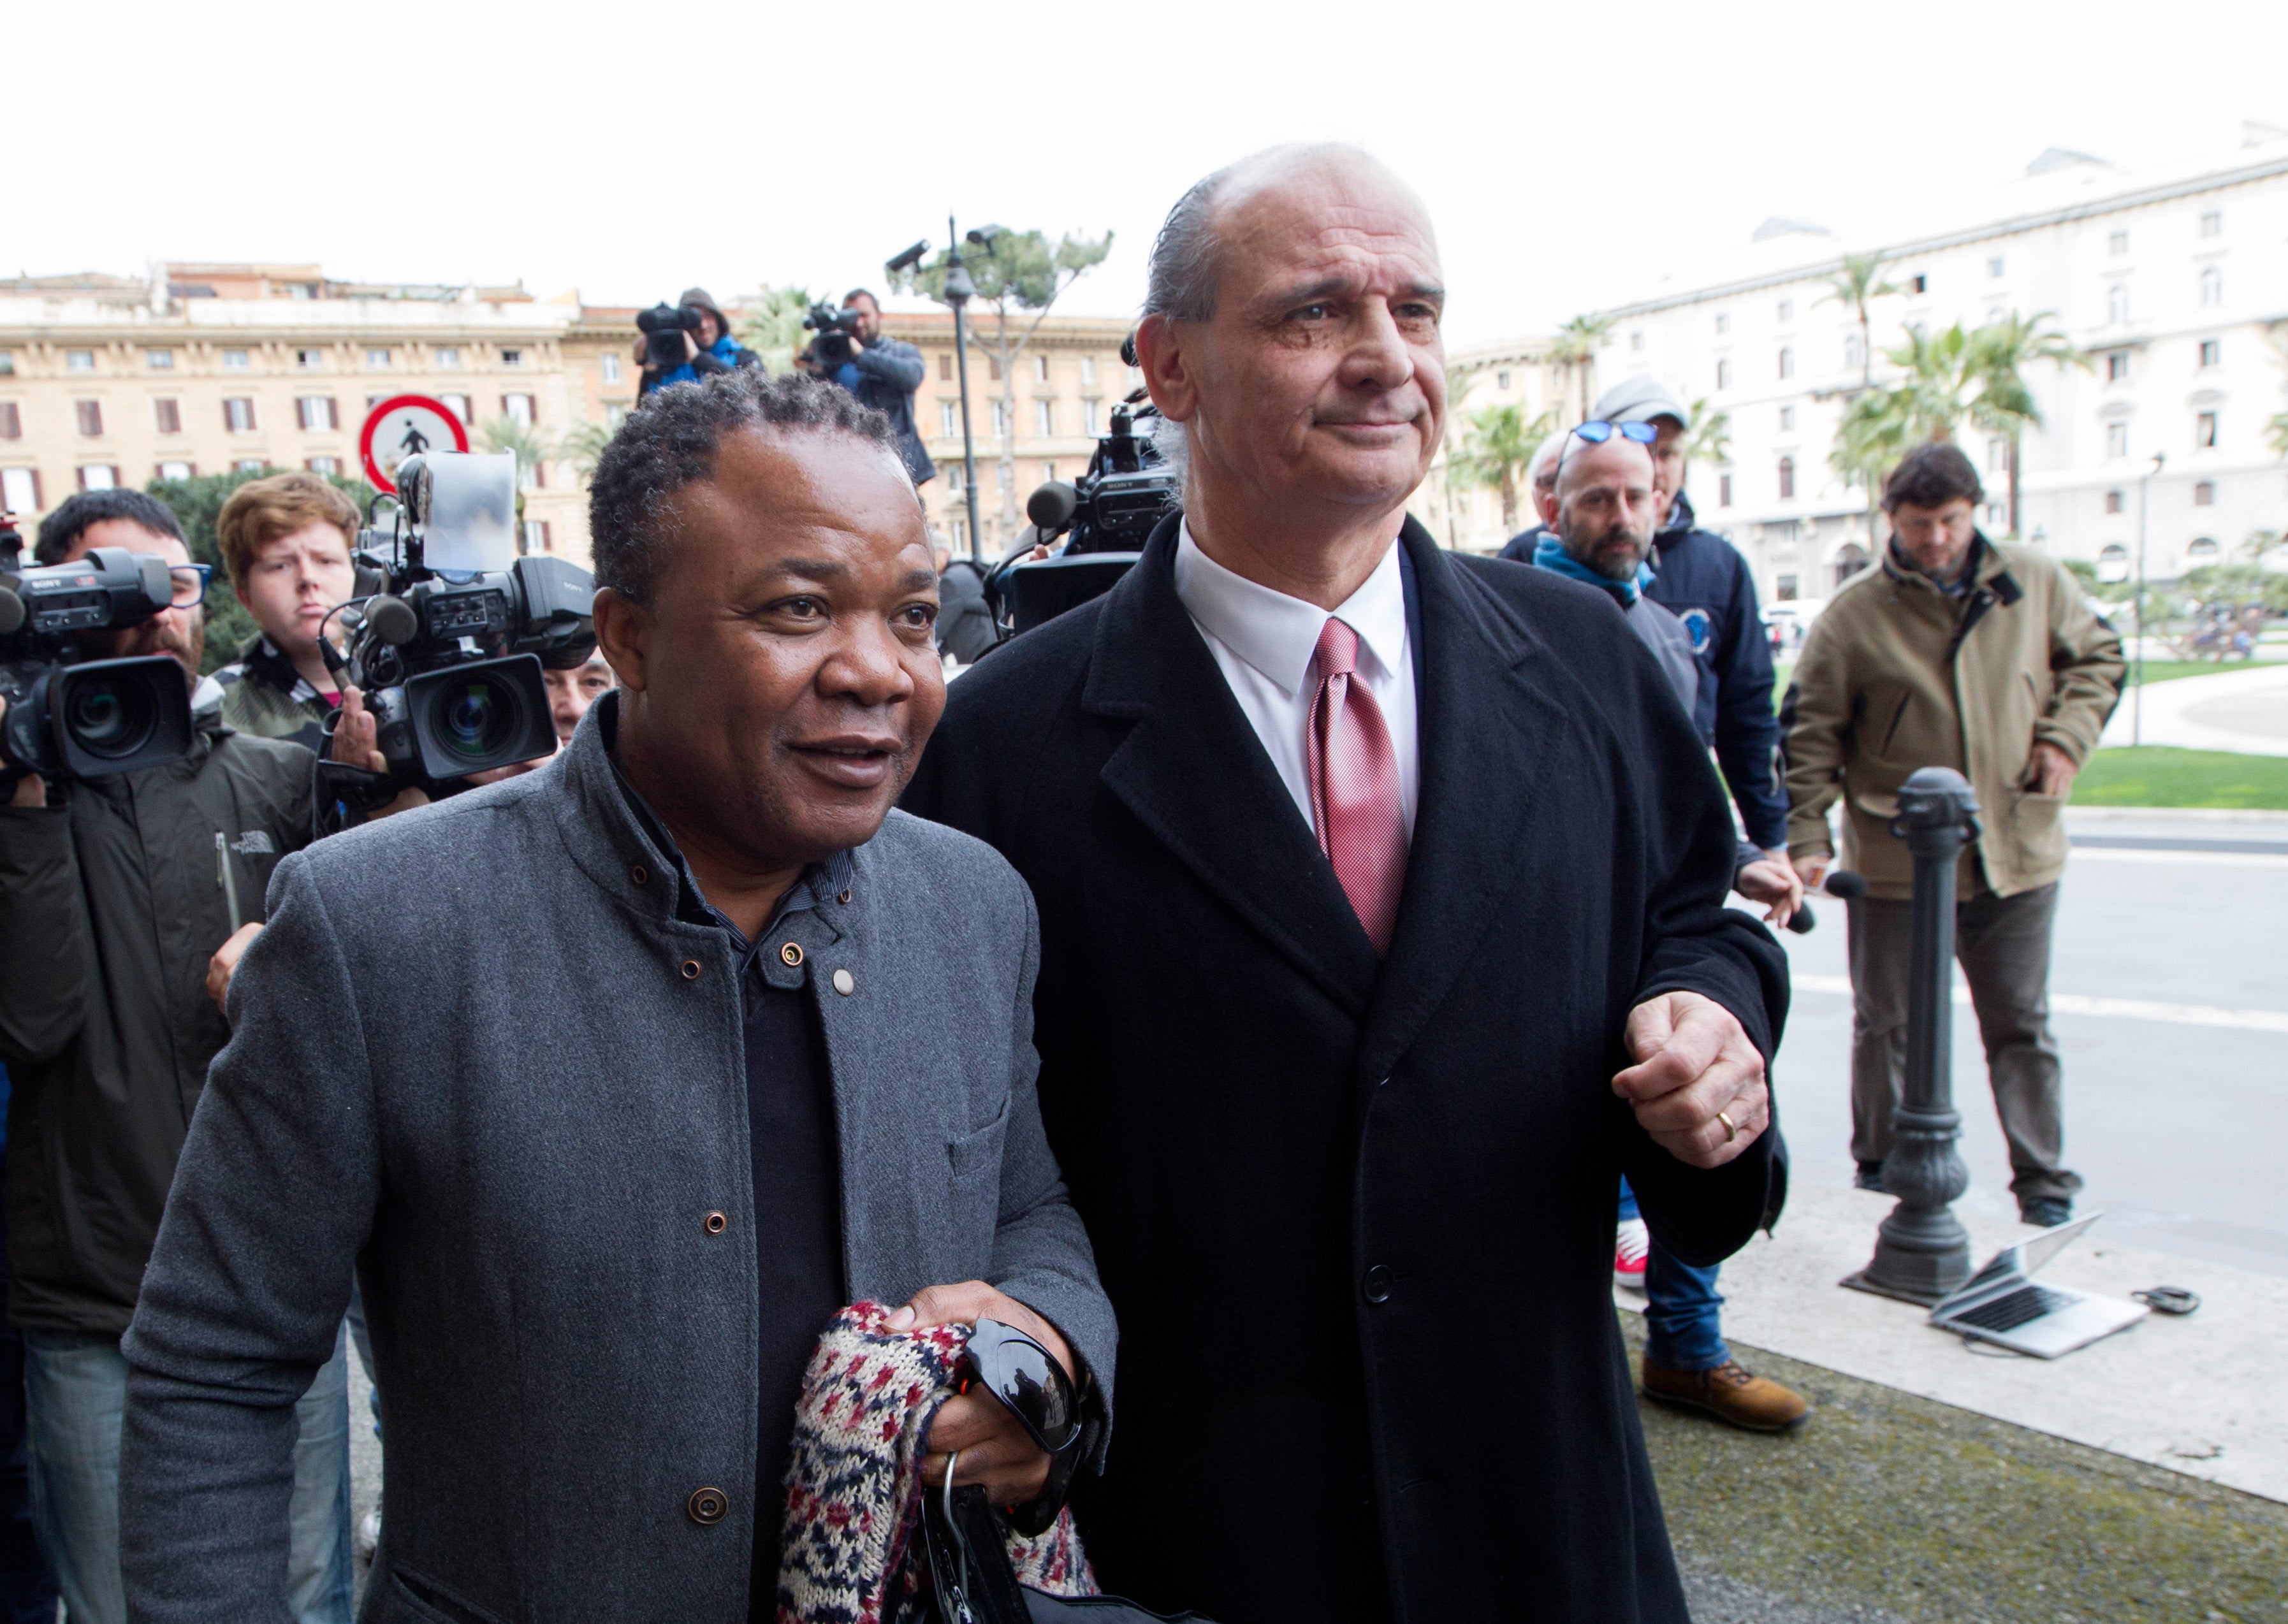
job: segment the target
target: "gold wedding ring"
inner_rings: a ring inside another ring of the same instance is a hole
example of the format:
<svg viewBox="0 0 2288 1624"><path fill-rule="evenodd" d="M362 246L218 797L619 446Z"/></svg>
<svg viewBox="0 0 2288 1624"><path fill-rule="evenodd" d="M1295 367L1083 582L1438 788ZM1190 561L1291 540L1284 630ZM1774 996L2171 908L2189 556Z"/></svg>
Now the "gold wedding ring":
<svg viewBox="0 0 2288 1624"><path fill-rule="evenodd" d="M1717 1113L1717 1120L1724 1126L1726 1144L1729 1144L1735 1141L1737 1136L1737 1128L1726 1112L1720 1110Z"/></svg>

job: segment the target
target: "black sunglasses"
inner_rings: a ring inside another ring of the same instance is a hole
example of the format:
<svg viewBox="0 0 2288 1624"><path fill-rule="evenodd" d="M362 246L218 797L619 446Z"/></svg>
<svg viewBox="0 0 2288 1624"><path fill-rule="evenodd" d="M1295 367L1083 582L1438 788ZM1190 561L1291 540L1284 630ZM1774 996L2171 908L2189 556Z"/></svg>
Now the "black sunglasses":
<svg viewBox="0 0 2288 1624"><path fill-rule="evenodd" d="M976 1320L956 1382L956 1391L966 1393L973 1385L986 1389L1011 1412L1037 1446L1051 1455L1060 1454L1078 1440L1082 1429L1081 1407L1072 1381L1053 1354L1037 1341L1016 1328L988 1317Z"/></svg>

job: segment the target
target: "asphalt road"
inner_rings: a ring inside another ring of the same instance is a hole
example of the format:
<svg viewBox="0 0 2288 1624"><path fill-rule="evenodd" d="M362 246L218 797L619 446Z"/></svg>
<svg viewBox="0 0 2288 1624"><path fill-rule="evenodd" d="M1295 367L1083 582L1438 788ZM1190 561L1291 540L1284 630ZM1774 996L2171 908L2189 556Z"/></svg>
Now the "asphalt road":
<svg viewBox="0 0 2288 1624"><path fill-rule="evenodd" d="M2272 846L2275 852L2077 845L2062 885L2051 986L2065 1073L2068 1161L2087 1182L2076 1212L2104 1211L2103 1232L2116 1243L2181 1254L2288 1277L2288 1182L2279 1174L2288 1130L2288 826L2192 829L2113 826L2091 836ZM1817 900L1819 927L1807 937L1783 932L1799 986L1773 1076L1797 1178L1849 1184L1849 1017L1843 904ZM1974 1016L1955 1004L1954 1081L1972 1183L1963 1206L2013 1215L2006 1153L1989 1091Z"/></svg>

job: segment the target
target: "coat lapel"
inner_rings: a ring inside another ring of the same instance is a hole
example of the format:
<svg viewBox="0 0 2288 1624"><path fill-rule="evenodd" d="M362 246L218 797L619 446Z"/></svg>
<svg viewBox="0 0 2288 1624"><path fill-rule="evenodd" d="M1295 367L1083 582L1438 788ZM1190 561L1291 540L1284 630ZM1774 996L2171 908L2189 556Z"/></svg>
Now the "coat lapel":
<svg viewBox="0 0 2288 1624"><path fill-rule="evenodd" d="M1385 1076L1423 1029L1513 891L1512 875L1522 862L1557 860L1559 834L1535 827L1545 777L1565 753L1562 741L1573 725L1557 691L1554 660L1485 588L1444 554L1421 526L1410 519L1400 541L1408 549L1419 605L1418 712L1421 789L1392 951L1381 969L1358 1057L1362 1077Z"/></svg>
<svg viewBox="0 0 2288 1624"><path fill-rule="evenodd" d="M1133 719L1135 725L1101 768L1101 781L1188 869L1358 1019L1364 1018L1378 972L1375 955L1336 878L1173 587L1178 520L1170 519L1156 530L1140 561L1107 598L1082 702L1092 714Z"/></svg>

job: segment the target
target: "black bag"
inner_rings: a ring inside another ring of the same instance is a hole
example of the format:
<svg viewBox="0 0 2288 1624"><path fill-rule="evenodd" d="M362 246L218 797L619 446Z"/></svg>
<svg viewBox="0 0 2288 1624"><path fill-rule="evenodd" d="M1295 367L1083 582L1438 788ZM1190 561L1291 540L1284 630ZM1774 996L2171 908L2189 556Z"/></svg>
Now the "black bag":
<svg viewBox="0 0 2288 1624"><path fill-rule="evenodd" d="M978 1485L956 1488L950 1496L931 1492L924 1494L923 1536L938 1624L1213 1624L1198 1614L1162 1615L1116 1596L1057 1596L1019 1584L1006 1549L1007 1529Z"/></svg>

